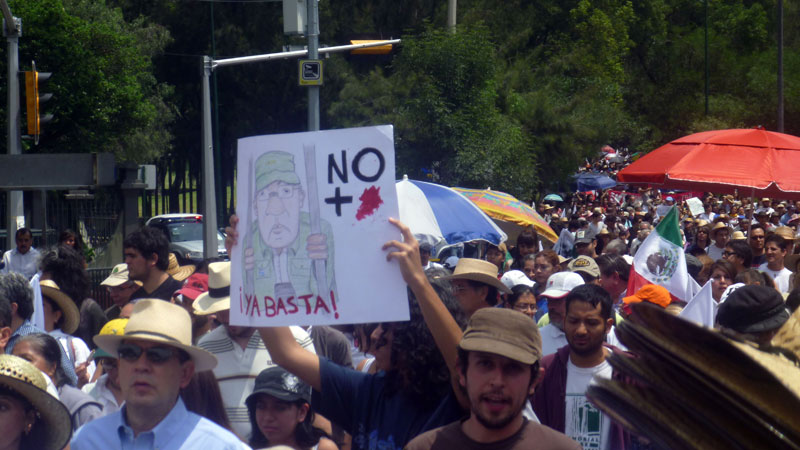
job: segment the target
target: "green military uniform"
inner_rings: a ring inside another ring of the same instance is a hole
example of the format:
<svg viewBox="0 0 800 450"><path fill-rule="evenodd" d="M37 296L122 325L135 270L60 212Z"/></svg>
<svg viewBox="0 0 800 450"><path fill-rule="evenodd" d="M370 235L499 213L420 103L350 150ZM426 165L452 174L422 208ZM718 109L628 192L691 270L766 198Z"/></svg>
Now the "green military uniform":
<svg viewBox="0 0 800 450"><path fill-rule="evenodd" d="M297 239L283 251L288 251L288 274L295 293L295 297L312 294L316 297L318 293L316 281L314 274L314 260L310 259L306 248L307 244L307 239L310 234L310 220L308 212L301 212ZM260 235L257 222L252 224L251 233L253 237L254 263L254 284L256 293L259 298L266 296L274 297L276 278L274 263L275 251L266 245ZM328 291L333 290L336 299L334 271L334 242L331 227L326 221L321 220L321 233L326 236L326 240L328 257L326 263L327 281L329 285ZM326 293L322 297L328 301L330 293Z"/></svg>
<svg viewBox="0 0 800 450"><path fill-rule="evenodd" d="M253 279L255 292L259 299L269 296L276 300L276 285L284 301L291 295L298 297L310 294L314 295L314 301L319 294L314 273L314 260L309 258L307 250L307 238L311 234L309 213L300 211L299 217L298 234L294 242L283 251L288 252L287 263L288 282L279 283L275 273L274 259L277 255L275 250L268 246L260 235L257 220L252 222L250 229L251 241L246 243L252 245L254 253L254 262ZM292 154L280 151L271 151L261 155L256 161L254 174L256 184L254 195L276 181L292 185L300 185L300 180L296 173ZM328 288L322 295L326 302L330 303L330 291L333 291L336 299L334 271L334 240L330 224L320 219L321 233L326 236L327 253L326 266Z"/></svg>

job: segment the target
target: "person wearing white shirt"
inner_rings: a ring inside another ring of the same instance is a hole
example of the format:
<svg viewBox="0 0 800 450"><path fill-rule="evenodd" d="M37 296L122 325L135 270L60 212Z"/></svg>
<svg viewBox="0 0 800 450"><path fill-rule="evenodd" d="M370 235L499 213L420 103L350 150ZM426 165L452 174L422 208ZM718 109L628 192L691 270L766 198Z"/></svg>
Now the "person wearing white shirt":
<svg viewBox="0 0 800 450"><path fill-rule="evenodd" d="M710 237L713 242L706 248L706 252L711 259L715 261L722 258L725 247L726 246L730 236L730 231L724 223L718 222L712 229L710 232Z"/></svg>
<svg viewBox="0 0 800 450"><path fill-rule="evenodd" d="M4 273L17 272L22 274L29 280L37 273L39 260L40 256L40 252L32 247L32 234L29 228L19 228L15 234L16 248L5 252L3 256L3 266L0 272Z"/></svg>
<svg viewBox="0 0 800 450"><path fill-rule="evenodd" d="M789 293L790 279L792 272L784 266L784 261L787 251L787 243L785 239L777 234L768 236L765 242L764 247L766 262L759 266L759 270L767 274L774 280L776 289L782 293Z"/></svg>

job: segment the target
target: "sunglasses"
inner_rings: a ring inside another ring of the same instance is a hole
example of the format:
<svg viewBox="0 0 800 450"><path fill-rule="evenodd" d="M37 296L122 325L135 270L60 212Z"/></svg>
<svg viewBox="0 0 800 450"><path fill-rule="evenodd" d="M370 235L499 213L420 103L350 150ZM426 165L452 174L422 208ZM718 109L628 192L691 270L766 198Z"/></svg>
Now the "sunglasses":
<svg viewBox="0 0 800 450"><path fill-rule="evenodd" d="M162 364L170 360L176 353L175 349L159 346L155 347L151 347L146 350L139 346L134 344L125 343L120 345L118 348L118 354L120 358L130 362L134 362L138 361L142 354L145 353L147 360L154 364Z"/></svg>

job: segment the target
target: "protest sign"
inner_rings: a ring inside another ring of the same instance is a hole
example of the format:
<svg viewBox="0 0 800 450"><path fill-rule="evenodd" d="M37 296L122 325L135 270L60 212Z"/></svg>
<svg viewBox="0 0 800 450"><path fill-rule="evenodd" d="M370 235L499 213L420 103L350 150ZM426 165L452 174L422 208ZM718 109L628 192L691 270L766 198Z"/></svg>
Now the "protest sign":
<svg viewBox="0 0 800 450"><path fill-rule="evenodd" d="M694 197L685 200L686 203L693 217L696 217L704 213L704 209L702 201L698 197Z"/></svg>
<svg viewBox="0 0 800 450"><path fill-rule="evenodd" d="M231 324L246 326L268 326L334 324L407 320L409 316L406 289L396 262L387 262L382 244L393 239L400 239L398 229L388 222L388 217L398 217L392 125L374 127L250 137L238 140L237 206L239 240L231 252Z"/></svg>

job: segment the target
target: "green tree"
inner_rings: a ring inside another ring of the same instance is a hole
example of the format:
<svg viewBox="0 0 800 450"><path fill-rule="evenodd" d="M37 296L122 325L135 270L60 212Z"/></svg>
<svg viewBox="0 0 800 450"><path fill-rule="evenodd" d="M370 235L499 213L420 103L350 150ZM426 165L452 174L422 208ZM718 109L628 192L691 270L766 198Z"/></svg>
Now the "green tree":
<svg viewBox="0 0 800 450"><path fill-rule="evenodd" d="M165 28L142 21L126 22L119 10L108 8L101 0L27 0L11 2L12 12L23 21L23 35L20 41L20 68L29 71L31 59L36 61L38 70L54 73L43 91L54 93L54 100L43 105L43 110L54 114L54 121L43 125L44 133L38 146L29 150L46 153L81 152L113 152L119 160L150 161L171 147L171 136L168 125L174 113L167 100L172 89L157 81L153 74L152 57L162 51L169 38Z"/></svg>

